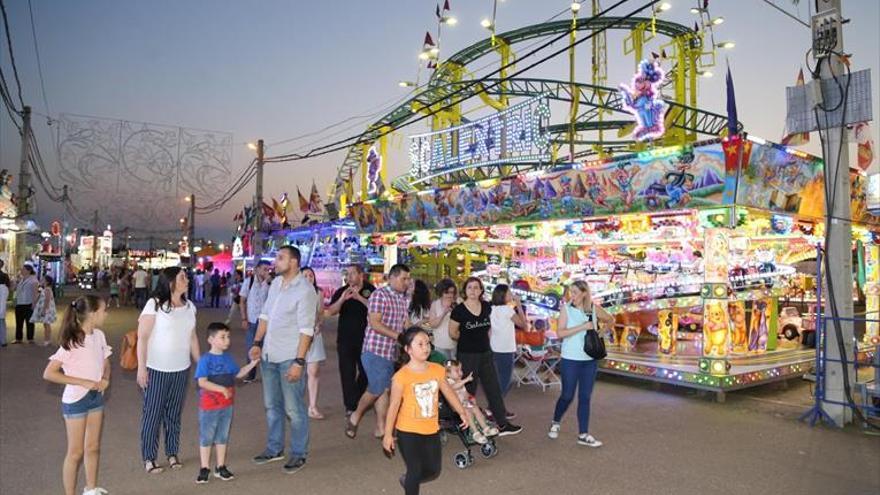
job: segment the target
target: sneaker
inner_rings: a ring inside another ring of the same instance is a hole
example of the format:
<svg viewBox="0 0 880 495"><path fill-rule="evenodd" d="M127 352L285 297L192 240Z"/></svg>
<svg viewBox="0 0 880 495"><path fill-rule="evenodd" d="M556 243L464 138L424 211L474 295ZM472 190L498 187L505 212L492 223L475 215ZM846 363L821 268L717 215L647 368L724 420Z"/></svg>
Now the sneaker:
<svg viewBox="0 0 880 495"><path fill-rule="evenodd" d="M506 419L509 420L515 419L517 416L516 414L510 411L507 411L506 414Z"/></svg>
<svg viewBox="0 0 880 495"><path fill-rule="evenodd" d="M210 468L200 468L198 476L196 480L196 484L204 484L208 483L210 475Z"/></svg>
<svg viewBox="0 0 880 495"><path fill-rule="evenodd" d="M100 487L96 487L90 490L85 490L84 488L83 495L109 495L108 491Z"/></svg>
<svg viewBox="0 0 880 495"><path fill-rule="evenodd" d="M485 435L491 437L499 435L499 429L493 426L488 428L484 431Z"/></svg>
<svg viewBox="0 0 880 495"><path fill-rule="evenodd" d="M287 474L291 474L295 473L300 470L304 467L306 463L306 459L301 457L291 457L287 463L283 467L284 472Z"/></svg>
<svg viewBox="0 0 880 495"><path fill-rule="evenodd" d="M589 434L580 434L578 436L577 443L580 445L589 446L587 447L598 448L604 444L600 441L599 441Z"/></svg>
<svg viewBox="0 0 880 495"><path fill-rule="evenodd" d="M560 423L554 422L552 422L548 431L548 437L551 439L556 439L558 438L561 427Z"/></svg>
<svg viewBox="0 0 880 495"><path fill-rule="evenodd" d="M473 431L471 436L475 442L481 445L486 444L488 441L485 435L482 433L478 431Z"/></svg>
<svg viewBox="0 0 880 495"><path fill-rule="evenodd" d="M253 458L253 462L258 465L261 465L285 459L283 452L274 453L264 452L259 455Z"/></svg>
<svg viewBox="0 0 880 495"><path fill-rule="evenodd" d="M512 423L507 423L499 428L498 436L505 436L516 435L522 432L522 427L515 425Z"/></svg>
<svg viewBox="0 0 880 495"><path fill-rule="evenodd" d="M225 465L223 466L216 466L214 473L214 477L218 478L224 481L230 481L234 479L234 475L229 471Z"/></svg>

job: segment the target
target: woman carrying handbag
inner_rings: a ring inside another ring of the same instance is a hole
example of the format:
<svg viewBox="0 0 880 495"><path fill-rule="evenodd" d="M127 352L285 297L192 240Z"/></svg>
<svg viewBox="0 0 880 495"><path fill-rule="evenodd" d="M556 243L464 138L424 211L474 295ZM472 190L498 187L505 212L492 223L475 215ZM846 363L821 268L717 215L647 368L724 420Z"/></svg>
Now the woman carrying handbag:
<svg viewBox="0 0 880 495"><path fill-rule="evenodd" d="M556 404L554 415L547 435L552 439L558 438L561 427L561 420L574 397L576 388L578 392L578 444L596 448L603 444L593 437L589 432L590 400L598 369L597 361L586 352L585 341L596 342L595 337L601 338L598 334L590 335L591 339L585 339L588 332L598 332L597 321L606 325L612 325L615 319L605 310L593 304L589 286L586 281L580 280L571 284L569 292L570 302L561 307L557 330L558 336L563 339L562 343L560 367L562 386L561 394ZM596 354L597 358L601 359L601 354Z"/></svg>

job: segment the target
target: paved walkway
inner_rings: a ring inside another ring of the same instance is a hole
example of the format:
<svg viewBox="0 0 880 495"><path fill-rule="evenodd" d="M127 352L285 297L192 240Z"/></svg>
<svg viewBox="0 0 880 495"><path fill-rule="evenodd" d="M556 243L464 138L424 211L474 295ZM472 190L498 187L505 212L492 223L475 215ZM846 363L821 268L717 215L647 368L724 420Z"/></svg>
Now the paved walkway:
<svg viewBox="0 0 880 495"><path fill-rule="evenodd" d="M558 389L513 388L507 402L526 430L520 435L499 440L499 456L487 461L479 457L468 470L457 470L450 460L460 445L451 440L444 450L444 470L438 480L423 487L423 493L552 494L771 494L880 494L880 440L851 429L844 431L808 427L794 420L809 404L809 383L793 381L785 391L775 385L731 394L724 405L690 391L654 387L634 381L602 377L595 389L591 430L606 445L596 451L575 444L575 410L570 410L560 438L554 442L544 435ZM326 330L328 360L323 368L320 404L328 419L312 422L311 455L305 470L290 476L282 473L280 463L255 467L249 459L262 450L265 439L265 419L259 383L239 388L228 463L237 479L229 483L212 479L207 488L193 484L198 469L196 400L189 400L184 414L182 442L183 470L150 476L143 473L138 444L141 396L132 373L119 370L115 354L112 384L108 394L99 483L114 494L265 494L286 493L311 494L400 493L397 479L404 469L401 459L386 460L379 442L370 438L372 416L368 416L360 437L352 442L344 436L341 397L335 359L335 321ZM36 346L10 346L0 351L0 494L49 494L61 492L60 471L65 449L64 425L59 410L61 387L42 382L41 374L52 349ZM105 326L109 341L118 352L121 334L137 325L134 309L112 310ZM199 326L225 318L225 311L199 309ZM243 354L243 333L235 332L232 351L237 355Z"/></svg>

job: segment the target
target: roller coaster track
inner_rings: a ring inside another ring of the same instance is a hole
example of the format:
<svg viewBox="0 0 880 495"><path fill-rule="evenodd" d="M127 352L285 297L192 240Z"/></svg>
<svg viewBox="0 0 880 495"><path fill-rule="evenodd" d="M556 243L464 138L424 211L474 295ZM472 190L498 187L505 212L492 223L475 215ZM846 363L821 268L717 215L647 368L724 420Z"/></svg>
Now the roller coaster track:
<svg viewBox="0 0 880 495"><path fill-rule="evenodd" d="M622 101L617 88L578 83L576 96L572 94L572 86L568 81L530 78L488 79L484 83L476 84L468 80L456 80L463 68L479 59L496 51L490 39L484 39L460 51L441 63L424 89L380 118L361 134L358 141L362 143L375 141L387 129L397 127L417 117L421 111L439 103L458 103L479 95L531 97L544 94L553 100L569 102L576 97L586 110L577 115L577 130L620 129L632 123L631 116L622 109ZM667 128L676 127L698 135L717 136L727 125L727 117L667 100L669 107L667 115ZM496 35L510 46L537 38L563 34L571 29L572 21L565 20L529 26ZM608 29L634 30L644 26L651 18L590 17L577 19L577 31ZM345 189L346 182L353 179L364 160L365 145L357 144L350 147L338 171L334 186L336 201ZM657 33L670 37L690 36L697 40L691 28L678 24L658 19L655 25ZM603 109L629 116L627 120L599 122L598 115ZM556 143L566 138L567 124L550 126L551 137ZM405 176L393 182L394 187L405 191L413 188ZM631 145L632 141L607 142L611 150L621 150ZM589 144L593 142L583 141L578 144ZM578 156L590 154L585 151Z"/></svg>

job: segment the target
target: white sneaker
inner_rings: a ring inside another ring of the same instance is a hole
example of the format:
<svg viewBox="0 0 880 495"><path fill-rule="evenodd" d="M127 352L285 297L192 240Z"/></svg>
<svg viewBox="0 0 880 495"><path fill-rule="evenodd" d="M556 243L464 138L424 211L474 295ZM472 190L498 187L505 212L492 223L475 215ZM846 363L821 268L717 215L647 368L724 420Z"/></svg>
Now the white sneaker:
<svg viewBox="0 0 880 495"><path fill-rule="evenodd" d="M561 427L560 423L554 422L552 422L549 429L548 433L548 437L551 439L556 439L558 438Z"/></svg>
<svg viewBox="0 0 880 495"><path fill-rule="evenodd" d="M603 443L599 441L589 434L579 434L577 441L578 444L594 448L602 447Z"/></svg>
<svg viewBox="0 0 880 495"><path fill-rule="evenodd" d="M90 490L84 490L83 495L108 495L109 493L108 491L100 487L96 487Z"/></svg>

